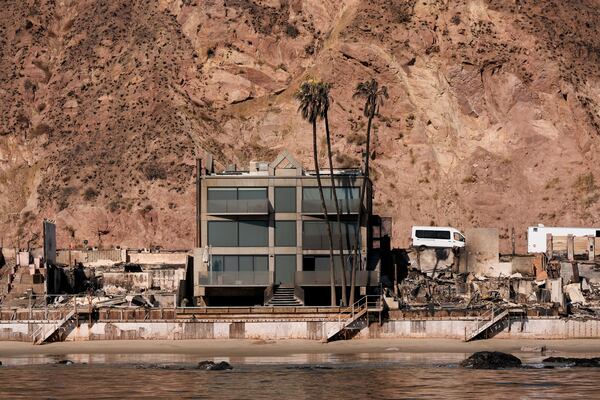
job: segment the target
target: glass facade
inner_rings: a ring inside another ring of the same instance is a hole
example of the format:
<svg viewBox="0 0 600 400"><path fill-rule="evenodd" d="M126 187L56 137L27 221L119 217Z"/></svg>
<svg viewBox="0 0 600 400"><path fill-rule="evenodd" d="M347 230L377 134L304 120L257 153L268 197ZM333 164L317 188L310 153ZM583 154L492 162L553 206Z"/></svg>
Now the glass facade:
<svg viewBox="0 0 600 400"><path fill-rule="evenodd" d="M267 199L267 189L265 188L248 187L240 188L222 188L208 188L207 195L209 201L214 200L254 200Z"/></svg>
<svg viewBox="0 0 600 400"><path fill-rule="evenodd" d="M275 223L275 246L282 247L295 247L297 242L296 239L296 221L284 221L277 220Z"/></svg>
<svg viewBox="0 0 600 400"><path fill-rule="evenodd" d="M238 225L236 221L208 221L208 243L210 246L221 247L236 247L238 244Z"/></svg>
<svg viewBox="0 0 600 400"><path fill-rule="evenodd" d="M208 221L208 245L216 247L268 247L268 221L264 220L241 220L239 221Z"/></svg>
<svg viewBox="0 0 600 400"><path fill-rule="evenodd" d="M211 271L232 272L245 271L249 272L254 271L268 271L268 257L264 255L211 255Z"/></svg>
<svg viewBox="0 0 600 400"><path fill-rule="evenodd" d="M208 188L207 193L207 209L208 213L219 214L268 214L268 197L267 188L253 187L242 187L240 188Z"/></svg>
<svg viewBox="0 0 600 400"><path fill-rule="evenodd" d="M264 247L268 246L268 221L264 220L242 220L238 222L239 226L238 233L239 231L239 240L238 242L240 247Z"/></svg>
<svg viewBox="0 0 600 400"><path fill-rule="evenodd" d="M303 221L303 247L306 249L329 249L329 240L327 232L326 221ZM357 221L341 221L341 226L343 246L344 249L351 249L355 242L357 233ZM339 249L339 241L337 221L330 221L334 245L334 249Z"/></svg>
<svg viewBox="0 0 600 400"><path fill-rule="evenodd" d="M274 191L275 199L275 212L285 213L293 213L297 212L296 201L296 187L275 187Z"/></svg>
<svg viewBox="0 0 600 400"><path fill-rule="evenodd" d="M296 263L296 255L275 255L275 279L277 283L288 284L293 284L295 279Z"/></svg>
<svg viewBox="0 0 600 400"><path fill-rule="evenodd" d="M359 198L360 190L358 187L337 187L335 192L337 195L339 209L343 213L356 213L360 202ZM318 187L305 187L303 190L302 211L305 213L322 213L320 196ZM323 187L323 193L324 199L328 214L334 214L336 210L335 202L333 200L333 191L331 187Z"/></svg>

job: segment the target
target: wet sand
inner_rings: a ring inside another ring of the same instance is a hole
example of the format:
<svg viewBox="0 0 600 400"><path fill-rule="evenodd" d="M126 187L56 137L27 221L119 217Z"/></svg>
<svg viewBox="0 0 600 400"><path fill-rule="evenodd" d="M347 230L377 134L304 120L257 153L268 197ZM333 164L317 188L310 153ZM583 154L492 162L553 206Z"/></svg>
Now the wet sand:
<svg viewBox="0 0 600 400"><path fill-rule="evenodd" d="M16 342L0 342L0 357L61 354L180 354L213 357L257 356L278 357L290 356L298 354L345 354L368 353L411 353L415 354L426 353L471 353L484 350L518 353L545 346L548 352L585 354L588 356L600 354L600 339L544 340L490 339L466 343L459 340L447 339L361 339L328 343L306 340L229 340L209 339L207 340L152 340L86 341L53 343L37 346L30 343Z"/></svg>

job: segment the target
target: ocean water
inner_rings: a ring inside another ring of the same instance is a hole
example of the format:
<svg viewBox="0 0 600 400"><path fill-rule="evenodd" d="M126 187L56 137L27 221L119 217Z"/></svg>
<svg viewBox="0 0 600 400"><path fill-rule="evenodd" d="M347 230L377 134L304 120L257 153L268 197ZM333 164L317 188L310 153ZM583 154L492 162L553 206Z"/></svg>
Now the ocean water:
<svg viewBox="0 0 600 400"><path fill-rule="evenodd" d="M192 368L200 359L196 356L160 354L142 355L64 355L3 358L0 370L0 399L113 399L136 398L185 399L412 399L430 398L441 399L493 399L600 398L600 370L580 368L534 369L520 369L489 371L460 369L457 365L466 355L461 354L395 354L317 355L295 355L291 357L279 357L215 358L230 362L235 368L229 371L200 371ZM531 366L538 366L541 356L523 360ZM59 360L74 360L72 365L55 364Z"/></svg>

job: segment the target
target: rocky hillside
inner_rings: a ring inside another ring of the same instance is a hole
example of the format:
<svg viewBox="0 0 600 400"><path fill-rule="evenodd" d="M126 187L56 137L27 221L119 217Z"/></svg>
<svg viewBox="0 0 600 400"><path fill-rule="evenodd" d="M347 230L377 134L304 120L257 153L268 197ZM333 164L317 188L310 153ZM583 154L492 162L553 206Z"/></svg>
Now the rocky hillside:
<svg viewBox="0 0 600 400"><path fill-rule="evenodd" d="M6 247L35 241L43 217L57 219L60 247L80 244L84 239L105 245L192 247L194 227L194 158L210 151L221 165L271 158L285 147L308 165L311 155L310 126L299 118L293 93L305 77L317 77L333 84L331 117L337 163L350 166L359 162L365 130L361 101L351 97L357 82L375 77L391 94L375 123L373 166L376 212L394 217L394 244L406 245L411 224L449 224L457 227L492 226L502 229L505 239L513 226L524 240L527 225L600 225L600 165L600 1L455 0L154 0L7 0L0 17L0 239Z"/></svg>

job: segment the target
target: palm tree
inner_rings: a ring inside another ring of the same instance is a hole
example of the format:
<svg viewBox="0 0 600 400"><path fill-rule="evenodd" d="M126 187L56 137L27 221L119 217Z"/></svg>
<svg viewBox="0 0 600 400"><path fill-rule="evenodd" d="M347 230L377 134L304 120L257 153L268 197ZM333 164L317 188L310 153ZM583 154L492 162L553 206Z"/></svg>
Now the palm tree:
<svg viewBox="0 0 600 400"><path fill-rule="evenodd" d="M335 278L333 252L333 241L331 228L327 213L327 210L324 198L318 160L318 154L316 125L317 119L323 115L324 101L329 101L323 97L324 91L322 87L322 83L315 80L309 80L302 83L299 89L295 94L295 98L300 102L298 110L301 114L302 118L312 124L313 158L321 204L322 212L326 222L330 254L329 262L331 295L331 305L336 306Z"/></svg>
<svg viewBox="0 0 600 400"><path fill-rule="evenodd" d="M346 289L347 285L346 272L346 264L343 252L343 240L341 224L341 213L338 201L335 179L334 178L331 144L331 136L329 127L328 116L329 102L330 104L329 96L330 84L326 83L322 83L320 86L321 95L319 96L323 99L322 118L324 119L326 135L327 152L330 172L331 188L337 219L337 231L341 262L341 301L343 306L347 305L347 296Z"/></svg>
<svg viewBox="0 0 600 400"><path fill-rule="evenodd" d="M365 102L363 112L364 116L368 118L366 143L365 145L363 179L359 194L360 202L358 216L358 223L354 247L355 255L352 260L350 299L350 303L354 304L354 299L356 279L356 267L360 259L358 255L360 231L364 217L363 206L367 182L369 179L369 162L371 155L370 147L372 120L378 114L379 108L388 97L387 87L382 85L380 89L378 82L374 79L370 79L372 80L359 83L356 88L353 97L359 97L364 98Z"/></svg>

